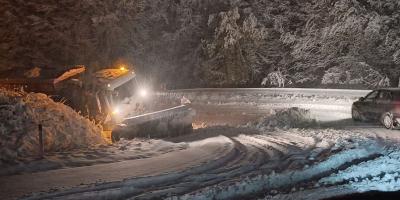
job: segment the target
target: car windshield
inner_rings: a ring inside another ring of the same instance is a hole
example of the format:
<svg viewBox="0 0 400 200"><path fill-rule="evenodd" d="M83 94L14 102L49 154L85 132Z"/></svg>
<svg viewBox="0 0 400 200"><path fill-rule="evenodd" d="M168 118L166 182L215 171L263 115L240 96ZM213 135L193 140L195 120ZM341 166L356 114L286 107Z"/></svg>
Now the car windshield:
<svg viewBox="0 0 400 200"><path fill-rule="evenodd" d="M365 98L365 100L372 100L376 98L379 92L380 91L373 91L369 93Z"/></svg>

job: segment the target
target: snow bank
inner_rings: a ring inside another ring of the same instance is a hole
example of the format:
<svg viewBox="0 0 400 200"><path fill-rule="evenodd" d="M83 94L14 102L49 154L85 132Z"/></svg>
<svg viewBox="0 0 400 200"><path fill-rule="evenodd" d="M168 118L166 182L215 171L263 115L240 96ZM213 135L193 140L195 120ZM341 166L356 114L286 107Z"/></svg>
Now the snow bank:
<svg viewBox="0 0 400 200"><path fill-rule="evenodd" d="M332 145L332 150L349 149L353 148L357 148L362 145L367 146L371 144L376 142L367 136L365 133L356 131L348 130L324 129L315 128L317 129L302 129L290 130L291 133L304 137L311 137L317 140L322 142L326 142Z"/></svg>
<svg viewBox="0 0 400 200"><path fill-rule="evenodd" d="M46 94L35 93L13 92L2 89L0 89L0 161L11 161L18 157L28 156L37 154L38 150L38 124L43 124L45 151L58 151L82 147L90 145L106 143L101 136L101 128L92 123L91 121L81 116L71 108L61 103L54 102Z"/></svg>
<svg viewBox="0 0 400 200"><path fill-rule="evenodd" d="M298 128L303 128L307 127L314 126L317 124L315 119L312 118L309 110L304 109L296 107L292 107L292 108L285 109L277 111L276 113L270 116L263 118L258 122L255 124L256 128L263 130L269 130L279 128L283 129Z"/></svg>

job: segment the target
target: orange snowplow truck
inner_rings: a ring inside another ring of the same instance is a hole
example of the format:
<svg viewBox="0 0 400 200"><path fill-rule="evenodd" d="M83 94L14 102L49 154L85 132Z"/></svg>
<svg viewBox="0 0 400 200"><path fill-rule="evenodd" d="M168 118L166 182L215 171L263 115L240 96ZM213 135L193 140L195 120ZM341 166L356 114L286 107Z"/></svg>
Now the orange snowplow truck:
<svg viewBox="0 0 400 200"><path fill-rule="evenodd" d="M62 102L79 112L84 116L88 117L103 125L103 130L110 133L106 136L114 141L118 141L121 138L129 139L137 137L146 137L157 138L168 137L190 133L192 129L192 123L195 112L190 106L185 105L173 107L160 106L157 98L153 99L146 98L148 92L137 83L135 72L123 67L116 69L105 69L92 73L87 73L85 66L75 66L64 69L47 68L15 69L0 72L0 87L15 90L22 90L28 92L38 92L47 94L56 101Z"/></svg>
<svg viewBox="0 0 400 200"><path fill-rule="evenodd" d="M0 72L0 87L15 90L22 90L28 92L37 92L44 93L50 96L56 101L61 101L68 105L83 115L95 120L99 123L105 124L112 119L113 107L125 98L133 97L136 86L136 76L134 71L123 67L118 69L105 69L92 73L85 73L86 69L85 66L79 65L63 69L49 68L15 69Z"/></svg>

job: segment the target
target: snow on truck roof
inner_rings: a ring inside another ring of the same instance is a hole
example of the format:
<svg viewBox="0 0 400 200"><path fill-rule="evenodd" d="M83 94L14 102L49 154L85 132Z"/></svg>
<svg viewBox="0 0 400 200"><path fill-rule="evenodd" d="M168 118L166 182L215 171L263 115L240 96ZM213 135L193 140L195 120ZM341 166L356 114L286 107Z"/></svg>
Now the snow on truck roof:
<svg viewBox="0 0 400 200"><path fill-rule="evenodd" d="M42 68L36 67L29 69L18 68L10 70L2 71L0 73L0 87L13 90L18 88L19 89L24 88L25 91L36 92L40 92L48 94L56 94L56 87L57 83L70 79L84 72L86 67L82 66L75 66L71 67L62 69L50 68Z"/></svg>
<svg viewBox="0 0 400 200"><path fill-rule="evenodd" d="M124 70L118 69L104 69L99 71L98 70L95 74L95 76L99 81L104 82L106 82L114 80L120 77L125 75L129 72L133 72L125 69Z"/></svg>
<svg viewBox="0 0 400 200"><path fill-rule="evenodd" d="M124 68L122 69L104 69L97 72L94 75L98 84L103 85L109 90L113 90L118 87L122 85L135 77L135 73L133 70L129 70Z"/></svg>

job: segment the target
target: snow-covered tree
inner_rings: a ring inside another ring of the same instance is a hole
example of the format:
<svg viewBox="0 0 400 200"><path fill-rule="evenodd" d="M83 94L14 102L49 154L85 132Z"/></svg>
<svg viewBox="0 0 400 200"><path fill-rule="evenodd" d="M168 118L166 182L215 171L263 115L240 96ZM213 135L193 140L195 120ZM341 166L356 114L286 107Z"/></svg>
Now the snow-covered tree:
<svg viewBox="0 0 400 200"><path fill-rule="evenodd" d="M319 86L327 76L337 70L347 71L348 66L356 71L364 69L359 63L364 63L372 70L389 79L392 86L397 85L400 74L400 4L398 0L235 0L132 0L114 1L110 0L56 1L16 1L0 0L0 70L18 67L30 68L37 67L60 67L76 64L83 64L88 66L90 70L109 66L117 60L122 58L134 64L137 71L144 76L148 75L170 87L217 86L259 86L263 79L278 70L296 86Z"/></svg>

